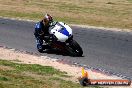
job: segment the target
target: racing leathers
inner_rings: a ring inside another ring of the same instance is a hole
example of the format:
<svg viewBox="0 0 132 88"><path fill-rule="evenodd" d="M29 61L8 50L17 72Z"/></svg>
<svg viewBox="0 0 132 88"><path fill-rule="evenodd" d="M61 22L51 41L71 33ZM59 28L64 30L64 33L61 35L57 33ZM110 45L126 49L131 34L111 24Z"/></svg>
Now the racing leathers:
<svg viewBox="0 0 132 88"><path fill-rule="evenodd" d="M49 28L50 26L49 25L47 26L43 24L43 21L41 21L37 23L36 22L34 34L36 39L36 43L38 51L41 51L45 48L43 44L43 40L46 41L47 39L48 37L49 39Z"/></svg>

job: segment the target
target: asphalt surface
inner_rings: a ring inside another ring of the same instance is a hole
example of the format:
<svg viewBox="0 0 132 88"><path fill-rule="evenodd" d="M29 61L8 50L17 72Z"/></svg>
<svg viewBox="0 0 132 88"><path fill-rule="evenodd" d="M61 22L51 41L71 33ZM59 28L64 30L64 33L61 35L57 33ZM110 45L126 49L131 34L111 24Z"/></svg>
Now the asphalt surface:
<svg viewBox="0 0 132 88"><path fill-rule="evenodd" d="M59 55L55 52L49 53L45 53L41 54L44 55L57 58L58 59L63 59L68 60L72 62L74 62L92 67L98 68L105 69L109 71L122 74L132 79L132 33L122 32L116 32L103 30L91 29L87 28L83 28L72 26L73 30L74 39L79 43L82 48L84 53L84 57L74 57ZM22 50L31 52L38 53L36 49L35 40L33 33L34 29L34 22L19 21L6 19L0 18L0 45L9 47Z"/></svg>

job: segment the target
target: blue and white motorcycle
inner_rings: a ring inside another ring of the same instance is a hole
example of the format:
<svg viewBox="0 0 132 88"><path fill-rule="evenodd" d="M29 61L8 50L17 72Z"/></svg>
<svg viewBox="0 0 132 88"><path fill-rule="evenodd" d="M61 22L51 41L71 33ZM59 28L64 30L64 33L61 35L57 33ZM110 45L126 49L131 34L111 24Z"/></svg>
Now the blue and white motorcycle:
<svg viewBox="0 0 132 88"><path fill-rule="evenodd" d="M52 48L55 49L61 50L62 52L66 53L71 56L82 56L83 52L82 49L78 43L74 40L73 39L72 29L66 24L62 22L54 22L50 25L52 26L49 28L49 33L54 36L54 39L51 43L50 41L46 42L45 43Z"/></svg>

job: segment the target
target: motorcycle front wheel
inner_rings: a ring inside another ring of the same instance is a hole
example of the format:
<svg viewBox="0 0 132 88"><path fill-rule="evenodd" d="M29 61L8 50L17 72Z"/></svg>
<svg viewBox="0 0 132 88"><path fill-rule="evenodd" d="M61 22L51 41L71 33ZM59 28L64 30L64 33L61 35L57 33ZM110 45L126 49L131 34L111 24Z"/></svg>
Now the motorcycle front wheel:
<svg viewBox="0 0 132 88"><path fill-rule="evenodd" d="M83 54L82 48L80 46L75 40L73 40L68 43L70 44L66 46L68 47L66 48L70 55L71 56L82 56Z"/></svg>

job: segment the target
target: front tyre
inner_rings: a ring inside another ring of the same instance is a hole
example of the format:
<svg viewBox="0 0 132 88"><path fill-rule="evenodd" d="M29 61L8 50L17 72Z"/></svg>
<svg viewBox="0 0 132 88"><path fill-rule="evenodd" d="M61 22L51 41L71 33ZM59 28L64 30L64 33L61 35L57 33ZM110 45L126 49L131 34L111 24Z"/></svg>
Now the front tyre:
<svg viewBox="0 0 132 88"><path fill-rule="evenodd" d="M75 40L73 40L69 42L68 49L69 53L73 55L71 56L82 56L83 54L82 48L80 46Z"/></svg>

